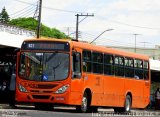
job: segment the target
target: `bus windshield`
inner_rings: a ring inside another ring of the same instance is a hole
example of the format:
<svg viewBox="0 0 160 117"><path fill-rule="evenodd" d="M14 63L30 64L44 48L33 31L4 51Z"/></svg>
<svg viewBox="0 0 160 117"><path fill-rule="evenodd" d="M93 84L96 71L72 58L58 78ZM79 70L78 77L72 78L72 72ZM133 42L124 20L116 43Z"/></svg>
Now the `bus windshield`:
<svg viewBox="0 0 160 117"><path fill-rule="evenodd" d="M19 71L19 76L24 79L28 80L41 81L48 81L63 80L67 78L69 71L69 54L56 52L49 53L45 52L44 53L36 52L21 52Z"/></svg>

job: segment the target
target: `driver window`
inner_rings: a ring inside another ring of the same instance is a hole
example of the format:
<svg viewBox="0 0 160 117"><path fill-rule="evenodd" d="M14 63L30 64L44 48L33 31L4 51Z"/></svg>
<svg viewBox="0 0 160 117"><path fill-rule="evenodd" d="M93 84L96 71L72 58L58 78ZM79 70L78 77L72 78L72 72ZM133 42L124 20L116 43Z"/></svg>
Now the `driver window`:
<svg viewBox="0 0 160 117"><path fill-rule="evenodd" d="M80 78L81 76L81 58L80 53L76 52L74 52L72 56L72 63L73 61L72 66L73 76L71 77L76 78Z"/></svg>

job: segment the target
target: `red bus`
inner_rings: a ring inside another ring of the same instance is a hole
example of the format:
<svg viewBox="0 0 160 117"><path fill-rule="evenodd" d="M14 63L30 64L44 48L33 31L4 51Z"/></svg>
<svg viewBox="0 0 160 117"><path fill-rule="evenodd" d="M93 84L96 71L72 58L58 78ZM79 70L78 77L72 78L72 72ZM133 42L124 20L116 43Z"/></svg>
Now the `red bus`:
<svg viewBox="0 0 160 117"><path fill-rule="evenodd" d="M93 45L86 43L75 41L66 40L46 39L31 39L23 42L20 52L18 55L17 66L16 91L16 101L19 102L34 103L36 108L51 108L55 105L68 105L75 106L77 111L85 112L90 111L97 111L98 107L113 107L115 112L130 112L131 108L145 108L149 104L150 90L150 80L149 57L147 56L118 50L100 46Z"/></svg>

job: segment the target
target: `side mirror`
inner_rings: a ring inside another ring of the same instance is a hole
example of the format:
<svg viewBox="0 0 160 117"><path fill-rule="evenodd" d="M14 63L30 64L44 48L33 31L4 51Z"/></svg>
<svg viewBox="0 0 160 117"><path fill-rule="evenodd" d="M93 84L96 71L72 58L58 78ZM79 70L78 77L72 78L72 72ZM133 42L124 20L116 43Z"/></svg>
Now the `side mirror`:
<svg viewBox="0 0 160 117"><path fill-rule="evenodd" d="M79 72L80 73L76 72L73 72L72 74L72 78L81 78L81 73Z"/></svg>

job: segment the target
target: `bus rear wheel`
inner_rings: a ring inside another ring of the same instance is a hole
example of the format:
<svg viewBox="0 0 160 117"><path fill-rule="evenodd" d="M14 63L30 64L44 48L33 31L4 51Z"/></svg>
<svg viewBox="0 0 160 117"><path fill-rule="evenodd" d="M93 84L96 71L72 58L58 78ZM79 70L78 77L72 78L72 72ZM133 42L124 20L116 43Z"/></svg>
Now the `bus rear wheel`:
<svg viewBox="0 0 160 117"><path fill-rule="evenodd" d="M132 96L128 95L127 94L124 106L124 112L128 113L129 112L131 111L131 104L132 102L131 97Z"/></svg>
<svg viewBox="0 0 160 117"><path fill-rule="evenodd" d="M89 108L88 109L89 105L88 100L89 102L88 98L87 93L84 93L81 104L80 106L76 106L76 111L78 112L82 112L83 113L88 112Z"/></svg>
<svg viewBox="0 0 160 117"><path fill-rule="evenodd" d="M131 109L131 102L132 104L131 96L129 95L127 95L125 100L124 107L115 107L114 110L115 113L129 113Z"/></svg>

